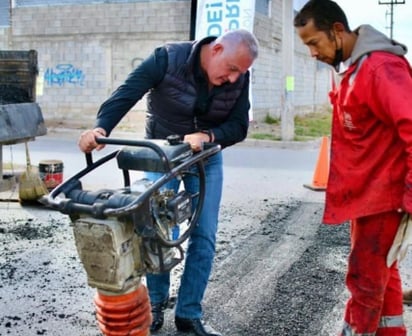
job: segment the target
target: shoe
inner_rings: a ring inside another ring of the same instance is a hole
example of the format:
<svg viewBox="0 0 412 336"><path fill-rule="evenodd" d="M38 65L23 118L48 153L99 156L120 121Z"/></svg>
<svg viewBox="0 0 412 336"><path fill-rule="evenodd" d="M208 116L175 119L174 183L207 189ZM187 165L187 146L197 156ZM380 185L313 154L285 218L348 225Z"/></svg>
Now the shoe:
<svg viewBox="0 0 412 336"><path fill-rule="evenodd" d="M150 331L153 332L157 331L161 329L164 323L164 310L168 307L168 303L169 299L168 298L164 301L156 304L152 304L151 308L152 318L152 323L150 327Z"/></svg>
<svg viewBox="0 0 412 336"><path fill-rule="evenodd" d="M199 336L223 336L218 332L214 331L211 327L204 324L203 323L200 319L186 319L175 316L175 324L178 331L185 332L191 332Z"/></svg>
<svg viewBox="0 0 412 336"><path fill-rule="evenodd" d="M412 304L412 289L407 290L403 291L403 302L404 304L408 304L408 305Z"/></svg>

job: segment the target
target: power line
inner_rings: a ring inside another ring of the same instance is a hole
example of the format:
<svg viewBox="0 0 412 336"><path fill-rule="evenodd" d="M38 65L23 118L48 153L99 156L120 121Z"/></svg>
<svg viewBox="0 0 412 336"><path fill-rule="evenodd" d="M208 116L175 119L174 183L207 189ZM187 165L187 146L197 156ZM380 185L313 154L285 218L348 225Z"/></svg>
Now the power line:
<svg viewBox="0 0 412 336"><path fill-rule="evenodd" d="M390 7L389 15L390 17L390 27L389 25L390 33L390 37L392 40L393 36L393 28L394 22L393 18L394 12L394 5L405 4L405 0L379 0L379 5L389 5Z"/></svg>

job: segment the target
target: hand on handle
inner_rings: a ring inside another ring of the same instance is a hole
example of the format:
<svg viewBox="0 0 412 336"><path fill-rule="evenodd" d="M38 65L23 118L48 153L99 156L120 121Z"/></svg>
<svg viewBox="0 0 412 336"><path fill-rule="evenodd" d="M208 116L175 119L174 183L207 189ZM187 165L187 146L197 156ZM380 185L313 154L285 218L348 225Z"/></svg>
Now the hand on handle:
<svg viewBox="0 0 412 336"><path fill-rule="evenodd" d="M84 131L80 136L78 143L78 145L81 151L85 153L90 153L95 149L99 151L100 150L104 148L106 146L103 144L99 144L96 142L96 138L102 137L106 137L106 132L104 129L100 128L94 128L96 129L88 130Z"/></svg>

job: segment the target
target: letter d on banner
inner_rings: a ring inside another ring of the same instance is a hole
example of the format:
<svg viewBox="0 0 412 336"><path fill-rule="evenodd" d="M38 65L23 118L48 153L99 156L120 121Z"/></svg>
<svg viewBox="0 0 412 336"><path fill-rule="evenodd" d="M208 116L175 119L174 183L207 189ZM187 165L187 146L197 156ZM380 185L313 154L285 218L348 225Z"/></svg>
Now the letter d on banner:
<svg viewBox="0 0 412 336"><path fill-rule="evenodd" d="M209 36L219 36L230 30L239 29L245 29L253 33L255 8L255 0L198 0L197 3L196 30L195 39L200 39ZM253 120L252 86L252 77L251 75L249 89L249 98L251 105L249 113L249 119ZM251 68L250 71L252 75Z"/></svg>

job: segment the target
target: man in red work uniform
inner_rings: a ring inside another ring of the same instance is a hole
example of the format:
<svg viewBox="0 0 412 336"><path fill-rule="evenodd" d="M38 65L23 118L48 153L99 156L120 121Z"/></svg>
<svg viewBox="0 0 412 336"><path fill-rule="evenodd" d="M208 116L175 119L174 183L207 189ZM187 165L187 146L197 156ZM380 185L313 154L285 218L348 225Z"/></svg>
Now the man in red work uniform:
<svg viewBox="0 0 412 336"><path fill-rule="evenodd" d="M330 171L326 194L326 201L323 222L329 224L339 224L349 220L351 228L351 251L349 256L346 283L350 296L346 306L342 336L351 335L407 335L403 320L402 290L397 261L388 267L386 263L388 252L393 242L401 219L405 212L412 213L412 71L404 56L407 51L405 46L392 40L368 25L362 25L351 32L345 13L333 0L312 0L307 2L294 19L294 25L303 43L309 47L311 55L318 60L333 66L337 73L340 81L330 94L333 110Z"/></svg>

